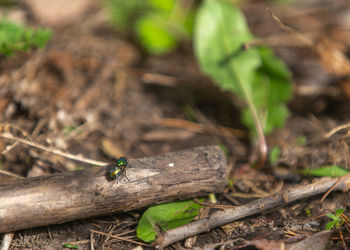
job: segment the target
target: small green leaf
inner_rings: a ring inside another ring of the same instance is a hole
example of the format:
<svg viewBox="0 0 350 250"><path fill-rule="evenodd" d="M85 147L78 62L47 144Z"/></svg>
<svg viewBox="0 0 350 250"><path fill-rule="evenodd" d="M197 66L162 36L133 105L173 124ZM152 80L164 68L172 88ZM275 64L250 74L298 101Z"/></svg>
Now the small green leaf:
<svg viewBox="0 0 350 250"><path fill-rule="evenodd" d="M290 81L290 73L281 61L275 58L271 50L266 48L259 48L259 52L262 59L262 66L256 71L254 81L251 83L253 87L253 102L257 110L264 129L264 133L268 134L276 128L280 128L284 126L285 121L289 114L289 111L285 104L291 97L292 91L292 85ZM245 125L249 127L254 132L255 126L254 121L250 111L246 109L243 113L242 119ZM273 68L272 62L276 64L276 68Z"/></svg>
<svg viewBox="0 0 350 250"><path fill-rule="evenodd" d="M260 47L259 50L260 55L263 63L262 64L262 70L269 73L269 75L279 79L289 80L291 78L291 74L290 72L282 61L276 58L271 50L265 47ZM286 92L285 94L287 94L286 99L288 100L290 97L290 92ZM285 87L290 87L290 85L286 85Z"/></svg>
<svg viewBox="0 0 350 250"><path fill-rule="evenodd" d="M341 216L341 215L345 210L342 208L335 210L335 215L330 213L325 215L333 220L327 224L326 227L328 229L330 229L334 227L339 228L344 222L344 221Z"/></svg>
<svg viewBox="0 0 350 250"><path fill-rule="evenodd" d="M326 224L326 229L329 230L333 228L335 226L336 222L334 221L330 221L330 222Z"/></svg>
<svg viewBox="0 0 350 250"><path fill-rule="evenodd" d="M174 49L177 45L177 41L175 36L168 32L165 20L166 19L157 13L153 13L142 17L136 22L135 26L135 30L139 41L144 48L149 52L153 54L160 54L168 52Z"/></svg>
<svg viewBox="0 0 350 250"><path fill-rule="evenodd" d="M77 245L73 245L68 243L66 244L61 245L66 248L77 249L78 249L78 246Z"/></svg>
<svg viewBox="0 0 350 250"><path fill-rule="evenodd" d="M269 160L271 165L273 165L278 159L280 155L280 148L276 146L272 148L269 155Z"/></svg>
<svg viewBox="0 0 350 250"><path fill-rule="evenodd" d="M228 186L231 188L233 188L234 183L234 179L229 179Z"/></svg>
<svg viewBox="0 0 350 250"><path fill-rule="evenodd" d="M188 40L192 35L194 12L188 5L184 4L180 1L172 0L148 0L144 1L134 0L130 0L126 1L122 0L105 0L105 3L110 14L110 18L112 23L117 29L128 33L136 37L138 41L147 52L153 54L158 54L170 52L176 48L179 41Z"/></svg>
<svg viewBox="0 0 350 250"><path fill-rule="evenodd" d="M307 216L310 217L311 217L311 211L308 207L305 211Z"/></svg>
<svg viewBox="0 0 350 250"><path fill-rule="evenodd" d="M328 166L324 166L320 168L314 169L307 169L302 172L306 175L312 175L320 177L340 177L345 175L349 173L349 171L342 168L342 167L335 165L332 165Z"/></svg>
<svg viewBox="0 0 350 250"><path fill-rule="evenodd" d="M62 131L65 136L69 135L70 133L76 129L78 128L75 126L65 126Z"/></svg>
<svg viewBox="0 0 350 250"><path fill-rule="evenodd" d="M145 12L147 12L150 8L148 1L132 0L105 0L105 4L109 13L111 23L119 30L124 31L128 31L133 24L134 21Z"/></svg>
<svg viewBox="0 0 350 250"><path fill-rule="evenodd" d="M51 31L43 29L39 29L35 31L33 30L11 22L3 18L0 22L0 53L10 57L14 52L19 51L26 51L33 47L37 47L41 48L45 45L51 36Z"/></svg>
<svg viewBox="0 0 350 250"><path fill-rule="evenodd" d="M190 104L186 104L182 107L185 117L186 115L187 120L194 122L197 122L197 117L196 117L197 115L195 111L191 105Z"/></svg>
<svg viewBox="0 0 350 250"><path fill-rule="evenodd" d="M340 217L340 215L346 210L342 208L341 209L337 209L336 212L336 216L339 217Z"/></svg>
<svg viewBox="0 0 350 250"><path fill-rule="evenodd" d="M325 215L333 220L337 220L337 216L336 216L333 214L330 213Z"/></svg>
<svg viewBox="0 0 350 250"><path fill-rule="evenodd" d="M38 29L33 35L32 40L34 45L39 48L43 48L44 47L51 36L51 31L46 29Z"/></svg>
<svg viewBox="0 0 350 250"><path fill-rule="evenodd" d="M304 146L306 144L307 140L305 136L299 136L296 141L297 145L302 146Z"/></svg>
<svg viewBox="0 0 350 250"><path fill-rule="evenodd" d="M277 103L277 105L269 107L265 125L264 130L265 134L268 134L275 130L276 128L280 128L284 127L285 122L290 113L288 109L285 105L278 105Z"/></svg>
<svg viewBox="0 0 350 250"><path fill-rule="evenodd" d="M227 160L229 158L230 152L226 145L225 145L221 143L220 142L219 146L224 153Z"/></svg>
<svg viewBox="0 0 350 250"><path fill-rule="evenodd" d="M173 8L175 4L175 0L149 0L150 5L155 8L162 11L170 12Z"/></svg>
<svg viewBox="0 0 350 250"><path fill-rule="evenodd" d="M154 228L158 227L165 231L188 223L194 219L198 214L200 206L192 201L182 201L178 202L175 202L158 205L149 208L145 211L140 220L137 227L137 237L146 242L151 242L155 240L157 234Z"/></svg>

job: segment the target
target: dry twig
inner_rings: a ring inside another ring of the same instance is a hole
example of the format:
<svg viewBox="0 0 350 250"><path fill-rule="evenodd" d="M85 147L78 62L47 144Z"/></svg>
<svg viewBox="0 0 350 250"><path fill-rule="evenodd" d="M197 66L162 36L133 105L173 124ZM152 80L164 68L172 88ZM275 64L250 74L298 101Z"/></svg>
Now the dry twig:
<svg viewBox="0 0 350 250"><path fill-rule="evenodd" d="M337 182L337 179L324 178L317 182L308 185L304 185L266 197L257 200L241 206L234 208L216 212L206 219L202 219L177 228L165 232L159 235L154 244L161 248L165 247L173 243L197 234L208 231L213 228L232 222L236 220L256 214L268 211L282 205L286 205L294 201L320 194L325 192ZM334 187L333 191L338 190L347 191L350 187L350 175L346 178L342 179L340 183Z"/></svg>
<svg viewBox="0 0 350 250"><path fill-rule="evenodd" d="M94 233L95 233L107 236L108 237L114 238L122 241L126 241L134 244L150 247L151 245L144 243L133 240L127 238L114 235L110 235L110 234L99 231L94 230L90 229L91 232Z"/></svg>
<svg viewBox="0 0 350 250"><path fill-rule="evenodd" d="M0 137L6 139L11 140L25 144L38 149L62 156L66 158L90 164L98 166L103 166L108 164L108 163L86 158L79 155L75 155L68 153L62 151L57 149L52 149L43 145L15 136L7 132L0 134Z"/></svg>

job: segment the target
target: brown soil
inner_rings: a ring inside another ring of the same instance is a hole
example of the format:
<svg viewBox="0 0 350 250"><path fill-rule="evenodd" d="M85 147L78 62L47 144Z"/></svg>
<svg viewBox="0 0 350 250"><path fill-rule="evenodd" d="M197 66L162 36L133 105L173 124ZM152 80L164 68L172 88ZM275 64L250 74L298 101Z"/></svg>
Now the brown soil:
<svg viewBox="0 0 350 250"><path fill-rule="evenodd" d="M284 188L291 188L295 185L310 183L311 179L300 175L298 171L303 166L315 167L333 164L349 167L349 148L346 128L333 135L331 140L325 140L324 135L335 127L349 120L349 100L345 79L350 75L329 74L314 49L306 46L283 46L284 39L274 49L293 71L296 93L289 105L292 113L284 129L275 132L268 137L268 144L281 147L281 157L273 166L263 170L256 170L248 166L256 149L249 144L249 138L240 136L246 132L239 120L239 109L234 104L238 102L231 94L221 92L210 79L199 72L190 44L184 44L176 51L170 54L156 57L144 54L138 46L111 28L104 18L100 19L100 8L95 6L72 23L52 27L53 37L45 49L17 54L10 58L0 58L0 117L2 125L8 123L12 125L11 133L53 147L101 161L111 161L121 155L137 158L198 146L217 144L222 145L227 149L229 162L234 167L231 174L236 183L224 194L217 194L218 204L243 204L274 191L282 181ZM204 247L213 243L228 242L224 249L232 249L244 244L244 240L265 239L283 239L289 237L287 230L297 233L321 231L329 220L324 215L338 208L348 206L348 194L336 193L328 197L322 208L318 205L321 197L314 197L262 215L254 216L217 228L199 236L194 246ZM138 220L143 211L134 211L130 213L117 214L101 218L96 218L16 232L10 249L60 249L64 243L78 244L80 249L90 249L91 239L97 249L133 249L137 244L113 239L104 235L90 232L91 229L116 235L129 236L136 240L136 228ZM350 4L338 2L338 9L326 8L319 5L286 7L276 6L274 12L288 24L305 33L312 31L312 39L316 40L329 34L328 39L346 53L350 41L345 39L349 34L338 29L343 14L350 9ZM1 157L1 169L26 177L74 170L90 166L22 145L17 145ZM281 34L281 29L266 15L264 3L251 3L243 7L252 30L257 36L266 37ZM229 136L195 132L185 125L181 128L164 125L164 118L187 120L202 124L209 129L218 126L237 129L239 133ZM27 18L27 24L34 26L43 26L34 19ZM0 140L0 150L4 151L11 142ZM300 137L305 137L308 143L304 145L298 144ZM180 248L185 242L173 244L169 249ZM332 16L334 23L326 23L327 16ZM297 10L310 10L315 12L303 13ZM337 6L329 2L324 1L326 6ZM24 5L23 10L28 14L29 10ZM315 92L306 91L305 85ZM227 194L235 199L227 200ZM8 177L0 175L0 180Z"/></svg>

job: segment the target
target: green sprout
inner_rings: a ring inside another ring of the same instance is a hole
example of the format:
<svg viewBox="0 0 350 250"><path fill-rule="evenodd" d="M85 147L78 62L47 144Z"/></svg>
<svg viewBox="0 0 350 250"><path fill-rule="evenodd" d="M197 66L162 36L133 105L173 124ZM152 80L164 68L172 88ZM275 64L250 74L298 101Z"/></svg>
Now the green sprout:
<svg viewBox="0 0 350 250"><path fill-rule="evenodd" d="M328 223L327 222L326 229L329 230L330 230L334 228L340 228L344 221L342 217L341 216L345 210L343 209L337 209L333 215L332 213L325 215L328 217L333 220Z"/></svg>
<svg viewBox="0 0 350 250"><path fill-rule="evenodd" d="M0 21L0 53L8 57L12 55L17 51L28 51L32 48L35 47L39 48L43 48L48 41L51 36L51 31L46 29L40 29L34 30L30 28L14 23L2 18Z"/></svg>

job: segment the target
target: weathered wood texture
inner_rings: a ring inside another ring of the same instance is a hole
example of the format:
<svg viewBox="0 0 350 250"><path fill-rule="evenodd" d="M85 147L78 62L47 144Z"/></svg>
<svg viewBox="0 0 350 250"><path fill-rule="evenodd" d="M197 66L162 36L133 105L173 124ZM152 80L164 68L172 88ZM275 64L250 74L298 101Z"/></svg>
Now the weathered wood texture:
<svg viewBox="0 0 350 250"><path fill-rule="evenodd" d="M72 220L103 215L145 207L154 204L200 196L212 192L221 192L227 182L229 169L222 151L218 146L207 146L146 158L131 160L126 170L127 177L118 181L110 181L106 178L107 168L103 167L25 179L0 183L0 232L7 232L51 224L67 222Z"/></svg>

